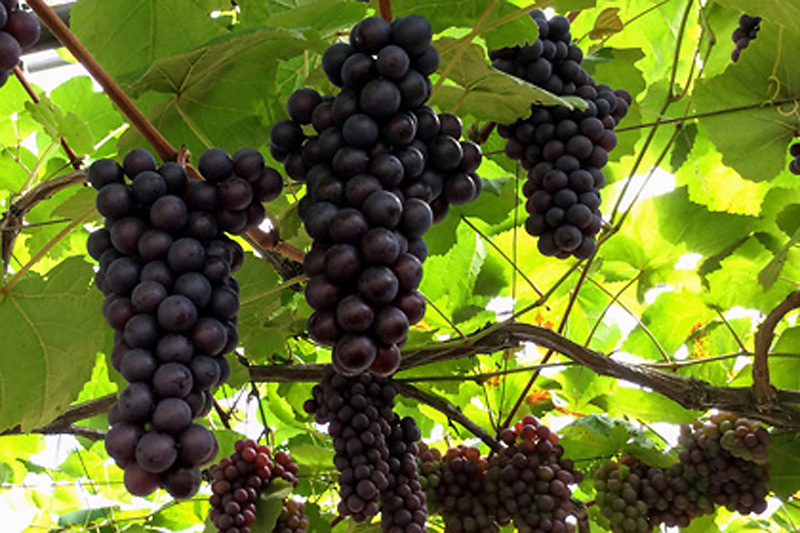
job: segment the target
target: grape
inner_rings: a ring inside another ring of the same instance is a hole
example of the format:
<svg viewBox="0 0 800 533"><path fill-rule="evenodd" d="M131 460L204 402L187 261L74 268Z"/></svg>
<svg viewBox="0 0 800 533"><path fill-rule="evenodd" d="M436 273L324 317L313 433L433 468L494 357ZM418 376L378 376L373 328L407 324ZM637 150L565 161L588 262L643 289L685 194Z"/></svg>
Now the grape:
<svg viewBox="0 0 800 533"><path fill-rule="evenodd" d="M124 467L134 461L135 457L135 451L138 441L144 433L142 427L137 425L123 422L116 424L108 431L105 442L105 447L107 452L118 464Z"/></svg>
<svg viewBox="0 0 800 533"><path fill-rule="evenodd" d="M119 295L130 295L139 282L141 270L141 265L137 260L131 257L121 257L110 264L107 270L105 284L108 289Z"/></svg>
<svg viewBox="0 0 800 533"><path fill-rule="evenodd" d="M403 77L409 69L410 63L410 59L408 55L401 47L394 45L389 45L384 47L377 53L376 62L376 71L383 77L391 79L399 79Z"/></svg>
<svg viewBox="0 0 800 533"><path fill-rule="evenodd" d="M126 343L132 348L144 348L149 349L154 348L160 335L159 324L151 314L141 313L130 318L125 325L124 330L124 338Z"/></svg>
<svg viewBox="0 0 800 533"><path fill-rule="evenodd" d="M154 406L154 398L153 393L149 386L143 382L135 382L128 385L120 394L116 404L118 409L118 413L121 420L132 423L140 423L149 418Z"/></svg>
<svg viewBox="0 0 800 533"><path fill-rule="evenodd" d="M188 179L186 172L182 166L175 162L167 161L158 168L158 172L163 178L167 185L168 194L175 195L182 194L187 187Z"/></svg>
<svg viewBox="0 0 800 533"><path fill-rule="evenodd" d="M344 62L341 69L341 79L346 87L352 89L360 89L375 76L375 61L370 55L356 52L348 57ZM334 103L334 120L340 124L342 120L336 120L336 103Z"/></svg>
<svg viewBox="0 0 800 533"><path fill-rule="evenodd" d="M760 28L761 17L754 17L743 13L739 19L737 27L732 34L732 39L736 46L732 54L732 62L737 62L742 51L756 38Z"/></svg>
<svg viewBox="0 0 800 533"><path fill-rule="evenodd" d="M342 135L345 142L350 145L358 148L367 149L371 148L377 140L379 132L378 127L374 120L369 115L362 113L358 113L352 115L345 120L342 129Z"/></svg>
<svg viewBox="0 0 800 533"><path fill-rule="evenodd" d="M364 335L344 335L337 343L334 348L332 357L338 371L345 375L353 376L361 373L368 369L375 359L377 353L377 349L373 340Z"/></svg>
<svg viewBox="0 0 800 533"><path fill-rule="evenodd" d="M322 102L321 95L312 89L305 88L297 90L291 95L287 101L287 110L290 117L293 121L302 124L310 124L312 121L312 115L314 110ZM237 175L245 177L246 175L237 163L236 170ZM238 159L235 155L234 162Z"/></svg>
<svg viewBox="0 0 800 533"><path fill-rule="evenodd" d="M159 365L152 352L142 349L132 349L125 354L122 358L119 367L120 374L129 382L149 382Z"/></svg>
<svg viewBox="0 0 800 533"><path fill-rule="evenodd" d="M131 213L133 206L133 199L127 187L123 184L114 182L110 182L102 186L97 195L95 204L98 211L102 215L111 219L116 219L121 218Z"/></svg>
<svg viewBox="0 0 800 533"><path fill-rule="evenodd" d="M398 280L394 273L388 267L368 267L362 273L358 281L358 289L359 293L370 305L377 306L385 305L393 301L398 292L399 284Z"/></svg>
<svg viewBox="0 0 800 533"><path fill-rule="evenodd" d="M9 71L13 69L20 61L22 50L17 40L10 34L4 31L0 31L0 70Z"/></svg>
<svg viewBox="0 0 800 533"><path fill-rule="evenodd" d="M394 20L392 24L392 38L393 42L407 51L410 56L416 56L424 52L431 41L432 35L432 29L429 22L423 17L418 15L411 15Z"/></svg>
<svg viewBox="0 0 800 533"><path fill-rule="evenodd" d="M347 332L356 333L365 331L372 325L374 318L373 308L357 295L350 295L340 301L336 307L336 320L338 325Z"/></svg>
<svg viewBox="0 0 800 533"><path fill-rule="evenodd" d="M124 187L124 173L122 167L115 161L107 159L95 160L87 171L87 179L92 186L100 192L105 186L113 183L123 185Z"/></svg>
<svg viewBox="0 0 800 533"><path fill-rule="evenodd" d="M148 151L141 149L133 149L124 157L122 166L126 175L132 180L140 173L146 171L152 171L156 170L156 162L152 155Z"/></svg>
<svg viewBox="0 0 800 533"><path fill-rule="evenodd" d="M130 255L135 255L137 251L138 241L147 229L147 224L137 217L129 216L114 222L110 229L110 235L112 243L118 251Z"/></svg>
<svg viewBox="0 0 800 533"><path fill-rule="evenodd" d="M198 319L198 312L196 307L190 299L182 295L177 294L173 294L163 300L157 309L158 323L165 331L178 333L186 331L193 327Z"/></svg>
<svg viewBox="0 0 800 533"><path fill-rule="evenodd" d="M360 108L366 113L378 120L383 120L387 119L396 113L400 107L401 101L401 90L398 86L387 80L376 79L368 82L361 91L359 101Z"/></svg>
<svg viewBox="0 0 800 533"><path fill-rule="evenodd" d="M173 294L185 296L190 299L197 309L203 308L210 302L212 295L212 286L208 279L202 274L193 272L183 274L176 279L173 288Z"/></svg>
<svg viewBox="0 0 800 533"><path fill-rule="evenodd" d="M179 434L191 424L192 416L191 406L182 399L176 398L164 398L157 403L152 416L153 426L157 431L172 434Z"/></svg>
<svg viewBox="0 0 800 533"><path fill-rule="evenodd" d="M175 241L168 251L167 261L171 269L177 273L181 273L189 271L198 271L202 270L205 262L205 249L203 245L195 239L189 238L182 238Z"/></svg>
<svg viewBox="0 0 800 533"><path fill-rule="evenodd" d="M212 355L217 355L223 352L228 340L228 335L224 325L216 319L209 317L200 317L197 322L191 333L191 341L196 350L203 354Z"/></svg>
<svg viewBox="0 0 800 533"><path fill-rule="evenodd" d="M134 463L126 465L124 479L125 488L133 495L143 497L147 496L160 487L161 481L161 477L156 474L150 473L142 469Z"/></svg>

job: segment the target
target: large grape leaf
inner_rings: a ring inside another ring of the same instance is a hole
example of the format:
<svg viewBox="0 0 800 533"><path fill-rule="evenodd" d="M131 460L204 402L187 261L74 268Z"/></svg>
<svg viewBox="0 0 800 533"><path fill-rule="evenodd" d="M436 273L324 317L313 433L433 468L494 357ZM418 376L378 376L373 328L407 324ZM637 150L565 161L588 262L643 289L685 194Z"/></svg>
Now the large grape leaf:
<svg viewBox="0 0 800 533"><path fill-rule="evenodd" d="M228 2L221 0L173 0L158 2L150 0L84 0L75 4L70 15L70 27L81 41L112 76L118 76L147 67L157 60L191 50L212 39L227 32L209 16L212 10L231 6Z"/></svg>
<svg viewBox="0 0 800 533"><path fill-rule="evenodd" d="M769 458L771 465L769 487L779 498L786 499L796 493L800 482L800 456L797 452L800 447L800 435L778 435L773 437L774 445L769 451Z"/></svg>
<svg viewBox="0 0 800 533"><path fill-rule="evenodd" d="M260 0L243 0L238 3L241 10L241 23L244 28L263 27L298 28L312 28L318 31L322 36L327 36L341 29L347 29L366 16L366 5L348 0L315 0L300 3L285 10L269 9L263 9L264 2Z"/></svg>
<svg viewBox="0 0 800 533"><path fill-rule="evenodd" d="M130 94L151 107L148 116L155 126L175 145L185 144L197 154L207 147L200 135L220 148L233 152L244 146L259 146L267 141L268 135L262 116L267 101L275 90L275 74L278 61L303 53L310 43L297 34L283 30L256 30L242 33L194 51L160 60L154 63L138 81L129 87ZM122 146L145 145L139 133L130 129L122 138Z"/></svg>
<svg viewBox="0 0 800 533"><path fill-rule="evenodd" d="M755 5L751 0L716 0L721 4L740 9L744 12L754 16L759 16L766 20L793 30L800 30L800 6L797 2L784 0L761 0ZM759 33L758 38L762 38L762 33Z"/></svg>
<svg viewBox="0 0 800 533"><path fill-rule="evenodd" d="M800 125L797 113L791 113L792 103L782 107L771 105L771 101L800 97L800 71L796 68L794 50L800 49L800 35L782 32L779 40L779 28L765 24L757 39L750 44L736 64L732 64L720 75L698 81L693 100L697 113L723 112L701 118L700 122L722 155L722 162L732 167L746 179L754 181L770 180L785 169L787 147ZM759 105L764 106L732 112L724 110Z"/></svg>
<svg viewBox="0 0 800 533"><path fill-rule="evenodd" d="M448 74L448 79L456 85L444 84L434 91L431 101L443 110L450 110L457 107L459 114L468 114L480 119L492 120L501 123L510 123L530 114L530 105L536 103L546 105L565 105L569 107L579 103L579 99L572 97L560 98L546 91L491 67L488 63L482 48L476 44L470 44L454 38L446 37L437 40L434 44L440 54L441 62L440 73L444 73L450 64L454 65Z"/></svg>
<svg viewBox="0 0 800 533"><path fill-rule="evenodd" d="M0 338L0 430L20 425L23 431L45 424L63 412L78 395L85 382L90 378L97 354L103 343L105 326L100 314L101 298L98 292L88 284L93 274L91 267L80 258L70 258L60 263L44 277L29 274L8 293L0 294L0 321L6 332Z"/></svg>
<svg viewBox="0 0 800 533"><path fill-rule="evenodd" d="M482 20L482 24L477 33L485 38L488 47L493 49L501 47L519 45L525 40L534 41L538 35L538 27L527 13L527 7L521 7L505 0L441 0L433 2L421 2L414 0L393 0L392 5L393 15L398 16L413 14L425 16L431 23L435 32L439 33L450 27L463 27L473 29L477 20Z"/></svg>

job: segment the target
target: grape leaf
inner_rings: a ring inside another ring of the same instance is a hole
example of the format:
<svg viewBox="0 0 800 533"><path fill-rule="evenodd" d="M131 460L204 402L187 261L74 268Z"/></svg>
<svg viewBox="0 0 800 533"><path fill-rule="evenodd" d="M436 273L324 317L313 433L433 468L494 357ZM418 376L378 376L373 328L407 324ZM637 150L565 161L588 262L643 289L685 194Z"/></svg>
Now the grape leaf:
<svg viewBox="0 0 800 533"><path fill-rule="evenodd" d="M209 16L212 10L230 6L229 2L222 0L171 0L167 2L156 2L149 0L84 0L75 4L70 13L70 27L80 40L112 76L117 76L144 68L159 59L191 50L204 43L227 32Z"/></svg>
<svg viewBox="0 0 800 533"><path fill-rule="evenodd" d="M752 42L736 64L731 64L721 75L699 80L694 95L695 110L699 113L707 113L740 107L757 106L749 109L703 117L700 122L722 155L722 162L732 167L746 179L754 181L770 180L785 169L787 147L800 125L799 117L791 112L792 104L787 104L786 109L772 105L759 105L786 98L797 98L800 93L800 74L793 63L794 57L785 51L800 49L800 36L784 32L781 43L778 42L778 29L765 24L758 39Z"/></svg>
<svg viewBox="0 0 800 533"><path fill-rule="evenodd" d="M255 531L261 531L268 532L274 529L282 508L282 501L292 492L292 485L282 479L278 478L271 481L268 487L261 492L256 502L256 521L251 528Z"/></svg>
<svg viewBox="0 0 800 533"><path fill-rule="evenodd" d="M772 437L774 443L769 452L769 459L771 466L768 488L775 492L778 497L784 500L796 493L797 489L800 484L800 456L797 452L800 447L800 435L776 435Z"/></svg>
<svg viewBox="0 0 800 533"><path fill-rule="evenodd" d="M8 293L0 296L0 321L11 334L0 335L0 405L4 406L0 414L0 430L20 425L23 431L45 424L63 412L77 396L86 380L90 377L97 353L103 345L105 325L100 313L101 296L89 283L93 274L90 266L80 258L71 258L61 262L44 277L29 274Z"/></svg>
<svg viewBox="0 0 800 533"><path fill-rule="evenodd" d="M718 0L720 4L739 9L754 16L759 16L766 20L793 30L800 30L800 5L795 2L783 0L761 0L755 5L750 0ZM762 38L762 33L758 33L758 38ZM757 7L757 12L753 10Z"/></svg>
<svg viewBox="0 0 800 533"><path fill-rule="evenodd" d="M482 48L476 44L469 44L454 38L444 37L433 43L440 53L442 74L453 64L447 78L456 85L444 84L434 91L431 101L443 109L453 109L457 107L460 114L469 114L479 119L493 120L499 123L510 123L530 114L530 106L535 103L546 105L563 105L571 108L573 104L578 105L583 102L573 97L560 98L542 89L495 69L488 65Z"/></svg>

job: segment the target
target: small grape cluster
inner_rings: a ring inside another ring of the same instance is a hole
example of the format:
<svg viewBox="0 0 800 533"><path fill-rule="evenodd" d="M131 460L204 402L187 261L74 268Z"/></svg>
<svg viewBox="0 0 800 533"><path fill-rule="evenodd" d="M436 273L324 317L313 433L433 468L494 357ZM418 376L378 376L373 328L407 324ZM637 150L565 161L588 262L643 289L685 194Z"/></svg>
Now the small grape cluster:
<svg viewBox="0 0 800 533"><path fill-rule="evenodd" d="M766 498L768 491L766 486L769 479L769 464L766 451L771 444L771 438L768 432L755 421L730 413L716 413L706 421L698 420L691 425L682 427L681 438L682 450L679 457L687 475L695 478L706 488L714 504L724 506L729 510L743 514L763 512L767 508Z"/></svg>
<svg viewBox="0 0 800 533"><path fill-rule="evenodd" d="M570 23L564 16L554 16L548 21L540 10L533 10L530 15L539 27L539 36L533 43L490 51L493 67L539 86L559 96L572 95L582 98L587 106L585 110L533 105L531 115L512 124L498 126L498 134L507 139L505 149L507 156L520 162L529 175L523 188L528 216L525 224L526 232L538 238L538 250L545 256L589 258L596 250L596 235L602 227L599 190L606 184L602 169L608 161L608 153L618 144L613 128L627 113L632 96L624 90L613 91L608 85L597 84L581 65L583 55L579 46L571 44Z"/></svg>
<svg viewBox="0 0 800 533"><path fill-rule="evenodd" d="M618 461L609 461L595 471L593 475L594 486L596 491L595 502L601 512L610 522L612 531L643 533L648 533L653 529L648 519L649 508L642 494L642 477L640 473L631 471L631 463L636 464L636 460L631 456L624 456Z"/></svg>
<svg viewBox="0 0 800 533"><path fill-rule="evenodd" d="M706 421L700 420L682 428L680 461L665 468L650 465L629 455L624 455L617 461L609 461L594 473L594 485L597 492L595 500L601 513L610 521L612 532L648 532L662 524L668 527L687 527L696 517L713 513L715 505L724 505L730 510L744 514L764 512L766 501L769 466L766 453L771 441L768 432L756 422L732 413L721 412L713 415Z"/></svg>
<svg viewBox="0 0 800 533"><path fill-rule="evenodd" d="M271 154L283 164L288 176L306 183L306 193L297 208L313 244L303 266L310 279L304 294L314 311L307 324L310 336L322 344L333 346L333 363L337 371L353 377L366 370L385 377L396 371L400 362L399 347L405 343L410 326L422 320L426 303L418 288L428 250L422 236L450 203L464 203L475 198L480 190L480 180L474 172L480 162L480 149L472 143L459 141L461 124L453 115L439 115L425 104L432 88L428 76L438 68L438 54L431 44L432 27L423 17L412 15L387 22L375 16L362 20L350 31L350 44L337 43L326 49L321 64L330 81L343 89L336 97L324 97L308 87L294 92L286 103L289 119L277 122L270 131Z"/></svg>
<svg viewBox="0 0 800 533"><path fill-rule="evenodd" d="M310 521L308 517L305 513L305 503L292 499L286 499L283 503L280 515L278 517L273 533L304 533L310 529Z"/></svg>
<svg viewBox="0 0 800 533"><path fill-rule="evenodd" d="M88 169L88 180L97 191L96 207L105 218L105 227L91 233L87 243L88 253L100 263L94 284L104 293L103 314L116 335L110 363L129 382L108 414L112 427L106 436L106 450L125 471L125 485L132 494L144 496L163 485L174 497L189 497L200 488L200 466L213 460L218 446L212 433L191 420L207 415L212 403L211 389L225 382L231 370L224 356L238 345L237 320L240 287L231 273L240 267L244 258L242 247L225 235L224 230L237 232L263 221L264 211L259 202L273 199L281 189L280 175L265 166L261 154L245 148L232 159L218 149L203 153L198 166L209 182L190 182L183 167L170 161L157 168L153 156L139 148L126 154L122 166L110 159L97 160Z"/></svg>
<svg viewBox="0 0 800 533"><path fill-rule="evenodd" d="M39 21L30 13L21 9L17 0L0 0L0 88L7 82L10 72L19 63L23 50L31 47L40 39L40 28Z"/></svg>
<svg viewBox="0 0 800 533"><path fill-rule="evenodd" d="M256 501L260 492L266 488L273 480L280 478L296 486L297 482L298 467L286 451L278 451L273 455L267 445L259 445L251 439L237 441L234 446L235 452L209 468L212 494L209 499L211 505L210 520L221 533L250 533L250 527L256 519ZM293 502L284 502L284 509L287 513L284 529L275 528L275 531L307 531L307 517L305 528L300 527L303 523L302 508Z"/></svg>
<svg viewBox="0 0 800 533"><path fill-rule="evenodd" d="M563 457L564 449L558 442L558 435L531 415L527 415L512 428L505 429L499 437L507 446L490 459L487 474L487 493L494 496L493 501L499 504L497 515L498 522L505 523L510 519L518 530L523 532L540 530L558 532L575 532L576 521L570 486L581 482L582 474L575 470L573 461Z"/></svg>
<svg viewBox="0 0 800 533"><path fill-rule="evenodd" d="M443 458L441 451L436 448L432 448L423 442L418 443L418 455L417 460L418 474L421 487L426 496L428 509L429 513L440 513L440 506L436 496L436 492L441 480L441 466Z"/></svg>
<svg viewBox="0 0 800 533"><path fill-rule="evenodd" d="M401 418L396 414L390 424L391 432L387 440L389 451L389 463L388 485L381 493L381 521L382 531L389 533L421 533L426 531L427 509L427 498L420 482L417 466L417 459L419 455L419 447L417 443L421 437L421 433L414 419L410 417Z"/></svg>
<svg viewBox="0 0 800 533"><path fill-rule="evenodd" d="M661 523L669 527L687 527L693 518L713 512L713 506L702 486L693 479L685 475L683 467L679 462L667 468L651 466L630 455L623 455L618 462L610 461L594 473L594 485L597 492L595 500L601 512L610 522L612 531L629 532L648 532Z"/></svg>
<svg viewBox="0 0 800 533"><path fill-rule="evenodd" d="M792 158L793 158L789 165L789 169L791 173L796 175L800 175L800 143L795 143L790 146L789 152Z"/></svg>
<svg viewBox="0 0 800 533"><path fill-rule="evenodd" d="M489 467L487 459L481 456L478 448L461 445L448 449L444 455L440 465L439 483L435 491L438 508L445 524L445 532L450 533L477 531L489 533L500 531L494 519L496 508L485 504L485 476Z"/></svg>
<svg viewBox="0 0 800 533"><path fill-rule="evenodd" d="M328 433L333 438L334 464L339 471L340 497L339 511L341 516L350 516L358 523L378 513L381 492L389 489L390 463L390 451L388 439L392 433L391 422L395 420L393 409L397 388L391 381L365 373L350 378L336 372L331 365L324 369L322 380L312 388L312 399L307 400L304 406L305 412L315 416L316 423L328 425Z"/></svg>
<svg viewBox="0 0 800 533"><path fill-rule="evenodd" d="M757 36L762 18L757 16L751 16L746 14L742 14L738 22L738 26L732 34L732 39L735 44L735 48L731 55L731 59L734 63L738 61L741 53Z"/></svg>

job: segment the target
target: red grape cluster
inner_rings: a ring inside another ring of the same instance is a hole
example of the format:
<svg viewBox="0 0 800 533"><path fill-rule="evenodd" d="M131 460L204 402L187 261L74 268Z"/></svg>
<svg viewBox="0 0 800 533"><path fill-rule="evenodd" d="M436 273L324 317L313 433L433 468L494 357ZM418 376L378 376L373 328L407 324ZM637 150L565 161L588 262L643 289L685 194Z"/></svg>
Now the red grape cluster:
<svg viewBox="0 0 800 533"><path fill-rule="evenodd" d="M339 472L340 496L339 512L343 516L350 516L359 523L378 513L381 492L389 489L390 463L389 438L392 434L391 422L395 420L393 409L397 389L391 381L365 373L352 377L347 377L336 372L332 366L326 366L322 380L312 388L312 398L306 401L304 408L307 413L314 415L317 423L328 424L328 433L332 437L335 452L334 463Z"/></svg>
<svg viewBox="0 0 800 533"><path fill-rule="evenodd" d="M396 414L391 423L391 432L387 440L390 455L388 461L389 466L388 485L381 493L381 521L382 531L389 533L421 533L426 531L427 509L427 498L422 488L417 467L417 460L419 452L418 442L422 436L413 418L407 417L401 419Z"/></svg>
<svg viewBox="0 0 800 533"><path fill-rule="evenodd" d="M632 96L624 90L614 91L606 85L596 83L581 65L583 54L579 47L571 43L569 19L557 15L548 20L540 10L534 10L531 15L539 27L539 36L533 43L491 51L492 65L500 70L525 80L560 96L573 95L582 98L587 106L585 110L533 105L531 115L512 124L498 126L498 133L507 139L505 151L510 158L521 161L523 168L528 171L528 179L523 188L528 216L525 224L526 232L538 238L538 250L546 256L589 258L596 249L596 235L602 227L599 190L606 184L602 169L608 161L608 153L618 144L613 128L626 115Z"/></svg>
<svg viewBox="0 0 800 533"><path fill-rule="evenodd" d="M279 174L266 166L257 151L245 148L232 159L218 149L205 152L199 159L199 168L209 182L189 182L183 166L169 162L157 167L151 153L137 149L126 154L122 166L110 159L95 161L88 170L88 180L97 190L96 207L105 218L105 227L92 232L87 242L88 253L100 263L95 285L105 294L103 313L116 335L110 362L129 383L109 413L110 430L105 440L108 453L125 471L126 486L132 494L144 496L163 485L174 497L189 497L199 489L199 467L215 457L218 445L212 433L191 420L205 416L212 404L211 389L225 382L231 369L224 355L237 347L238 284L231 274L240 267L244 258L242 247L225 235L224 230L238 232L263 220L264 211L259 202L273 199L282 188Z"/></svg>
<svg viewBox="0 0 800 533"><path fill-rule="evenodd" d="M737 511L743 514L763 512L766 508L768 474L767 449L772 442L768 432L756 422L732 413L721 412L682 428L679 462L664 468L649 465L631 456L624 455L617 461L609 461L594 473L594 485L597 492L595 500L601 513L610 521L612 532L648 532L662 524L668 527L687 527L694 518L714 512L714 505L724 505L731 511Z"/></svg>
<svg viewBox="0 0 800 533"><path fill-rule="evenodd" d="M310 529L310 521L308 517L305 513L305 507L304 503L293 499L288 499L283 502L283 505L275 527L272 533L304 533Z"/></svg>
<svg viewBox="0 0 800 533"><path fill-rule="evenodd" d="M790 154L793 159L792 160L789 165L789 169L791 173L796 175L800 175L800 143L795 143L790 146Z"/></svg>
<svg viewBox="0 0 800 533"><path fill-rule="evenodd" d="M512 428L505 429L500 436L507 447L489 459L489 469L486 475L488 493L494 495L499 506L497 513L498 521L502 523L511 519L519 531L530 531L574 532L577 527L570 486L582 482L582 473L575 471L573 461L563 457L564 449L558 442L558 436L534 417L528 414Z"/></svg>
<svg viewBox="0 0 800 533"><path fill-rule="evenodd" d="M283 163L288 176L306 182L306 193L297 208L313 244L303 266L310 279L305 291L308 302L314 311L308 322L308 331L316 341L333 347L333 364L339 372L353 377L366 370L385 376L393 374L400 362L399 347L405 343L409 327L423 319L426 302L418 290L427 249L422 237L434 221L434 213L446 212L447 203L464 203L474 198L480 190L480 181L474 172L481 160L477 144L459 142L461 124L451 115L439 115L425 105L432 87L428 77L438 66L438 54L431 44L432 27L423 17L413 15L393 20L391 24L378 17L365 18L350 31L350 44L336 43L325 51L321 64L330 81L343 88L336 97L324 97L308 87L294 92L287 102L289 119L277 122L271 130L271 153Z"/></svg>
<svg viewBox="0 0 800 533"><path fill-rule="evenodd" d="M275 479L280 478L296 486L298 468L287 452L279 451L272 455L270 448L264 445L259 445L253 440L238 440L235 444L235 453L209 468L212 493L209 499L211 505L210 520L221 533L249 533L256 518L256 501L260 492ZM276 526L275 531L305 531L307 527L307 519L305 528L300 527L303 523L302 509L294 502L284 502L284 509L288 514L281 530Z"/></svg>
<svg viewBox="0 0 800 533"><path fill-rule="evenodd" d="M40 34L40 28L39 21L30 13L21 9L17 0L0 0L0 88L4 85L8 79L10 72L19 63L23 50L32 46L38 41Z"/></svg>
<svg viewBox="0 0 800 533"><path fill-rule="evenodd" d="M757 16L754 17L746 14L742 14L738 22L738 26L732 34L732 39L736 46L731 55L731 59L734 63L739 60L741 52L749 45L750 41L754 40L757 36L762 18Z"/></svg>
<svg viewBox="0 0 800 533"><path fill-rule="evenodd" d="M714 504L725 506L729 510L743 514L763 512L767 508L766 499L770 465L767 458L767 450L771 443L771 438L768 432L756 422L732 413L717 413L705 421L700 420L682 428L681 441L683 448L679 456L687 476L694 478L705 488Z"/></svg>

